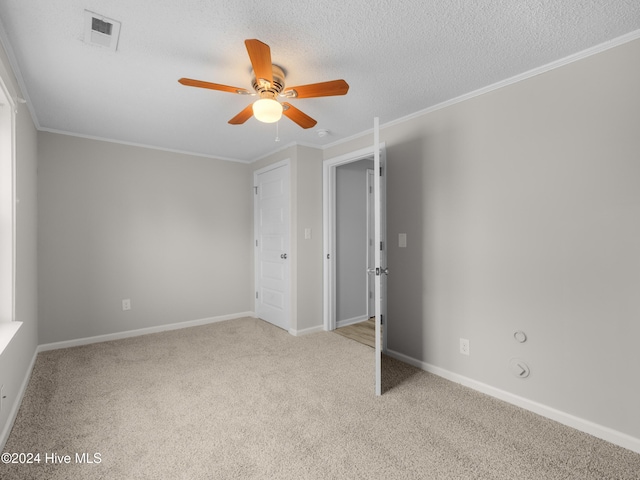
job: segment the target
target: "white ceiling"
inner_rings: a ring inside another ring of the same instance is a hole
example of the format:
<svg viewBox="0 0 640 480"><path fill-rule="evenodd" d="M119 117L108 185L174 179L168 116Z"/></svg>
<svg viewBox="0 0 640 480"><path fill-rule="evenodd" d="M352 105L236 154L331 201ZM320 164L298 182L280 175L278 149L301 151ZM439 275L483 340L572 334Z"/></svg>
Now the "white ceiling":
<svg viewBox="0 0 640 480"><path fill-rule="evenodd" d="M384 124L483 88L629 34L636 35L640 27L640 0L349 0L274 0L267 2L245 0L0 0L0 15L4 31L1 39L10 53L38 128L233 160L252 161L291 143L322 146L371 130L374 115ZM276 126L251 119L238 127L226 123L252 101L251 97L179 85L178 78L186 77L251 89L250 63L244 44L247 38L257 38L271 46L272 62L285 68L287 86L306 84L343 78L351 85L347 96L290 100L297 107L318 121L316 127L305 131L285 117L278 123L280 142L275 142ZM123 23L117 51L84 43L83 36L85 8ZM322 139L317 133L320 128L331 132Z"/></svg>

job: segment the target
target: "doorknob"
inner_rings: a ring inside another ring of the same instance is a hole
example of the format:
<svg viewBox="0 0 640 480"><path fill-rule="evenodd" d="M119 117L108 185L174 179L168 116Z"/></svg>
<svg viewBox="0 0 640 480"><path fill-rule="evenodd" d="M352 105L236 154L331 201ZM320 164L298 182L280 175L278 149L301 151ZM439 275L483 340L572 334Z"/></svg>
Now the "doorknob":
<svg viewBox="0 0 640 480"><path fill-rule="evenodd" d="M370 274L374 273L379 276L379 275L383 274L388 276L389 272L388 268L368 268L367 271L368 274Z"/></svg>
<svg viewBox="0 0 640 480"><path fill-rule="evenodd" d="M287 259L287 255L288 254L284 253L280 255L280 258L283 259Z"/></svg>

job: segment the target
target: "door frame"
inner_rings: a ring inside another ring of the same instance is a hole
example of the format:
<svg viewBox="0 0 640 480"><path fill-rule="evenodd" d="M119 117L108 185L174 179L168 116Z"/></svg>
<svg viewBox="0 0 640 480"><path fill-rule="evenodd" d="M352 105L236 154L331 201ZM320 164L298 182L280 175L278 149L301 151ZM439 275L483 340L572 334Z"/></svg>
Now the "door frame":
<svg viewBox="0 0 640 480"><path fill-rule="evenodd" d="M254 262L254 291L258 292L259 284L259 258L257 254L258 210L258 198L256 190L258 176L272 170L286 166L288 178L287 186L289 194L288 220L289 232L289 258L286 263L288 271L288 275L289 281L287 287L289 300L287 304L288 311L285 313L288 332L292 332L294 320L293 315L294 290L293 265L295 260L293 243L292 238L293 227L292 222L293 217L292 213L291 162L289 158L266 166L253 172L253 203L254 207L253 216L253 240ZM258 308L257 307L258 299L254 298L254 311L257 317Z"/></svg>
<svg viewBox="0 0 640 480"><path fill-rule="evenodd" d="M373 159L375 152L374 145L323 161L323 286L323 328L327 331L336 330L336 275L335 250L336 237L335 233L336 211L336 167L369 158ZM385 144L380 142L379 149L384 152Z"/></svg>

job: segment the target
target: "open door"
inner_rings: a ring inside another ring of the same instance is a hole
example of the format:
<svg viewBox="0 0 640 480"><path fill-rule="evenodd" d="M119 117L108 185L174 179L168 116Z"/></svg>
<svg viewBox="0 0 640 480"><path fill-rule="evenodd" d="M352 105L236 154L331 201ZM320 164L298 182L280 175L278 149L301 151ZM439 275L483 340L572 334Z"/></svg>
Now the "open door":
<svg viewBox="0 0 640 480"><path fill-rule="evenodd" d="M336 313L336 206L336 171L339 166L363 160L373 160L374 165L373 180L374 197L372 218L374 227L373 267L367 271L374 284L375 325L375 391L378 396L382 393L382 354L386 349L386 336L382 330L387 328L386 311L386 215L386 170L385 145L379 142L378 119L374 120L375 131L374 145L327 160L323 164L323 194L324 266L324 330L331 331L337 328Z"/></svg>
<svg viewBox="0 0 640 480"><path fill-rule="evenodd" d="M387 333L383 331L383 326L386 316L386 279L388 274L386 254L386 164L385 154L381 154L379 138L379 119L375 116L374 121L374 246L374 269L370 274L375 275L374 284L375 312L375 389L376 395L382 395L382 353L386 346Z"/></svg>

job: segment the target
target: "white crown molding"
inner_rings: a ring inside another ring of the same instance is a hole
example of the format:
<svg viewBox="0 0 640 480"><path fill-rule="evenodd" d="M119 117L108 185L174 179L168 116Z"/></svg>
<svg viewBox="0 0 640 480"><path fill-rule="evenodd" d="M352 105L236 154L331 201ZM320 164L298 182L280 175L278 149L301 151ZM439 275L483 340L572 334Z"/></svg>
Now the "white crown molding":
<svg viewBox="0 0 640 480"><path fill-rule="evenodd" d="M39 131L58 134L110 143L118 144L142 148L166 152L186 155L225 161L248 164L249 161L226 157L212 155L188 151L167 148L133 142L117 140L96 136L75 133L61 130L46 128L40 128Z"/></svg>
<svg viewBox="0 0 640 480"><path fill-rule="evenodd" d="M391 127L448 107L456 104L502 88L528 79L589 57L630 42L640 38L640 29L629 33L584 50L547 64L530 70L509 78L451 99L380 125L380 129ZM326 145L321 148L325 149L341 145L362 137L373 134L373 128Z"/></svg>
<svg viewBox="0 0 640 480"><path fill-rule="evenodd" d="M285 150L292 147L299 145L294 141L295 142L290 142L286 144L284 144L271 151L267 153L254 158L251 160L246 163L255 163L267 158L270 156Z"/></svg>

